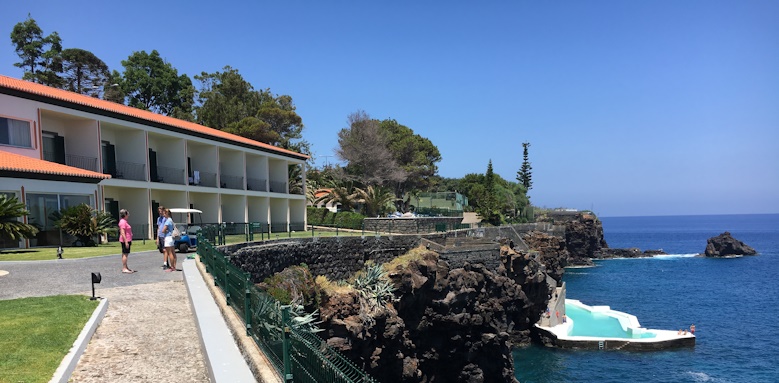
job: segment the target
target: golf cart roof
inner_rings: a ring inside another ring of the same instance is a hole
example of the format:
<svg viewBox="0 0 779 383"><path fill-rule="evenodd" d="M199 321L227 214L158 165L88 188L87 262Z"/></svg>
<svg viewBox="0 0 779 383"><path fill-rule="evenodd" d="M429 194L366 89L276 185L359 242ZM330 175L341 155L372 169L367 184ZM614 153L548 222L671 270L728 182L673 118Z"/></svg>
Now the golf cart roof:
<svg viewBox="0 0 779 383"><path fill-rule="evenodd" d="M202 211L197 209L183 208L172 208L170 209L171 213L202 213Z"/></svg>

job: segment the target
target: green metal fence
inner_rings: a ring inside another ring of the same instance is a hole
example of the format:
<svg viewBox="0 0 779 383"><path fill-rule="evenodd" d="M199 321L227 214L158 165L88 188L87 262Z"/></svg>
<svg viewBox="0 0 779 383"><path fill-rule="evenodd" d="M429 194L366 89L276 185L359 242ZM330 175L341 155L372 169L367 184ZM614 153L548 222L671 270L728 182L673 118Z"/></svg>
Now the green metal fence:
<svg viewBox="0 0 779 383"><path fill-rule="evenodd" d="M198 235L198 253L208 272L213 275L215 284L225 293L227 302L243 319L247 333L260 347L274 366L282 375L285 382L376 383L374 379L335 350L315 334L303 328L297 327L291 317L289 306L284 306L271 296L255 287L249 274L231 263L228 257L217 248L212 240L226 236L218 225L204 227ZM248 238L252 224L247 224L245 232Z"/></svg>

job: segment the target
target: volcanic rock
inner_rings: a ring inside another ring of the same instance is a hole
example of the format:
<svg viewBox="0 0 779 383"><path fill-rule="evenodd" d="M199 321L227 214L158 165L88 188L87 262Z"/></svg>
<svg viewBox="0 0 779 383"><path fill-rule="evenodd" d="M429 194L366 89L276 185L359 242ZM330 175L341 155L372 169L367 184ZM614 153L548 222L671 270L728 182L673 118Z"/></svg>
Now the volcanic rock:
<svg viewBox="0 0 779 383"><path fill-rule="evenodd" d="M739 257L745 255L756 255L757 253L755 249L732 237L732 235L728 232L724 232L718 236L707 239L707 244L704 255L708 257Z"/></svg>

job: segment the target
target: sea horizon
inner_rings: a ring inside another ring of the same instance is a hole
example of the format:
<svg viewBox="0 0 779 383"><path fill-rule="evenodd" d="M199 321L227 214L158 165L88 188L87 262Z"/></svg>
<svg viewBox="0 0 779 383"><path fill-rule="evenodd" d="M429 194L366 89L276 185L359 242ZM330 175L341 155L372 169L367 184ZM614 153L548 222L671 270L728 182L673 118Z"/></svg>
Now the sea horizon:
<svg viewBox="0 0 779 383"><path fill-rule="evenodd" d="M779 211L775 213L722 213L700 214L674 214L662 215L664 214L656 215L603 215L603 216L595 214L600 218L646 218L669 217L694 217L699 216L703 217L718 216L741 216L774 215L779 215Z"/></svg>

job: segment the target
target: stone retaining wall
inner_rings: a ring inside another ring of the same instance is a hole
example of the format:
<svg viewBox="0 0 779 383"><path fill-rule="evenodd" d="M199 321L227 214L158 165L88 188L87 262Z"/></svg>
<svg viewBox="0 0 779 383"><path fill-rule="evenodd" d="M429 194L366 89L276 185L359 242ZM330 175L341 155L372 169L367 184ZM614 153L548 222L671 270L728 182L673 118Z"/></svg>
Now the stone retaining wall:
<svg viewBox="0 0 779 383"><path fill-rule="evenodd" d="M256 283L290 266L305 263L314 275L325 275L331 280L347 279L364 267L366 261L385 263L419 245L421 238L416 236L366 236L358 237L311 238L277 241L248 243L222 247L223 251L230 257L232 262L252 275L252 279Z"/></svg>
<svg viewBox="0 0 779 383"><path fill-rule="evenodd" d="M410 234L417 234L432 233L456 229L463 219L462 217L410 217L406 218L367 218L363 220L364 231L389 233Z"/></svg>

